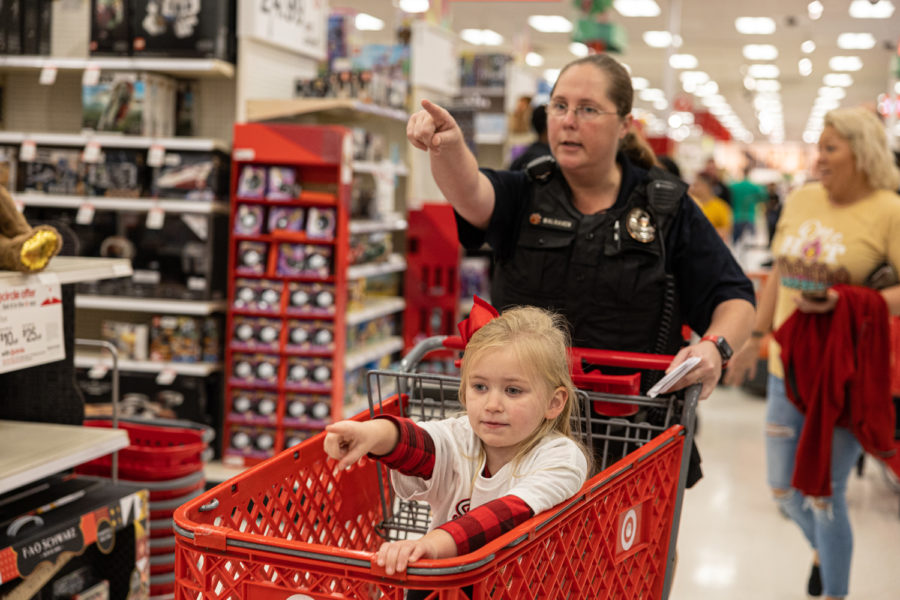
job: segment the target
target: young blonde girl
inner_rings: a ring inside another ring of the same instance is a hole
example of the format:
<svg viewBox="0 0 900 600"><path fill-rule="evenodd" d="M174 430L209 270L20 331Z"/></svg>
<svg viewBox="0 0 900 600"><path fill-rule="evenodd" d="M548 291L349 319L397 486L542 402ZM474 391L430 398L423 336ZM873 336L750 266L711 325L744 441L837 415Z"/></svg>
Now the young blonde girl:
<svg viewBox="0 0 900 600"><path fill-rule="evenodd" d="M433 516L431 530L420 539L386 543L380 547L375 561L389 574L405 570L408 564L422 558L446 558L470 552L535 515L573 496L582 486L589 472L589 455L571 433L570 419L577 406L576 392L571 379L567 348L569 339L559 317L536 307L512 308L483 326L470 338L463 357L459 397L467 413L460 417L417 423L405 418L379 417L367 422L342 421L328 426L324 450L346 468L367 453L392 468L392 481L399 497L429 502Z"/></svg>

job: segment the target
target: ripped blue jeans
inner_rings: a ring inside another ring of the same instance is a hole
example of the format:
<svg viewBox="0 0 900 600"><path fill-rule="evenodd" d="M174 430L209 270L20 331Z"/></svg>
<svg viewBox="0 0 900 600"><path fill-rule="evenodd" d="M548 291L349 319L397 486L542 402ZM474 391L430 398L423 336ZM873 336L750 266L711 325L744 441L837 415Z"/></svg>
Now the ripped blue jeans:
<svg viewBox="0 0 900 600"><path fill-rule="evenodd" d="M776 501L787 515L796 522L811 545L819 554L824 595L841 598L848 594L848 588L853 539L846 501L847 481L862 451L861 445L847 428L834 428L831 464L832 494L831 498L807 498L791 486L791 482L798 440L805 418L787 397L784 380L769 374L767 390L766 441L767 473L768 484L775 491L785 491L775 495Z"/></svg>

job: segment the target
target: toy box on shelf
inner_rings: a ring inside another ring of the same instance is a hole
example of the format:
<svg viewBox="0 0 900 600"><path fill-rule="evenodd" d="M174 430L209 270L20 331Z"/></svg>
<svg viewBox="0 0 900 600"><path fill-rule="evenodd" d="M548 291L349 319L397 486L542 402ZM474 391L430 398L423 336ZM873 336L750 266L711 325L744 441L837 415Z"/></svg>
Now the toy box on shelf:
<svg viewBox="0 0 900 600"><path fill-rule="evenodd" d="M232 173L231 234L228 283L229 305L226 332L226 385L223 444L223 460L230 464L251 465L321 430L333 418L342 417L348 256L348 213L350 198L350 131L342 127L269 124L248 124L235 126Z"/></svg>

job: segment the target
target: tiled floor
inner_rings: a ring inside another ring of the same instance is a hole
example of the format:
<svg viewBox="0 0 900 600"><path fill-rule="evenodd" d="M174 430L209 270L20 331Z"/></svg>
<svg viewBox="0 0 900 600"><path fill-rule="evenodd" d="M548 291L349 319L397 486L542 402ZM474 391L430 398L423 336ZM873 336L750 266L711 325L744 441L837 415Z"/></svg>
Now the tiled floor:
<svg viewBox="0 0 900 600"><path fill-rule="evenodd" d="M806 598L806 581L811 563L811 553L799 530L779 513L772 502L766 485L763 441L764 401L735 389L719 388L710 399L701 403L698 441L703 457L704 479L685 495L678 546L678 564L670 600L790 600ZM875 460L867 456L863 477L852 474L848 496L855 539L849 600L900 600L900 494L889 486Z"/></svg>

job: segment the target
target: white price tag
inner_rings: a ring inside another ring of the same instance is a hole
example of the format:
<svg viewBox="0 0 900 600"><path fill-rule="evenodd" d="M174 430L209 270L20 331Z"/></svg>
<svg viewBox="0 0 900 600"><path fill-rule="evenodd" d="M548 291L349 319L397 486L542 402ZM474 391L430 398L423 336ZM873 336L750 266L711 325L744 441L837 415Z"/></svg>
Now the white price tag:
<svg viewBox="0 0 900 600"><path fill-rule="evenodd" d="M148 229L155 230L162 229L165 218L165 213L163 209L158 206L153 206L148 212L145 225Z"/></svg>
<svg viewBox="0 0 900 600"><path fill-rule="evenodd" d="M65 359L61 290L58 278L48 284L37 278L29 278L26 284L15 286L5 286L0 289L0 373L11 371Z"/></svg>
<svg viewBox="0 0 900 600"><path fill-rule="evenodd" d="M112 272L115 277L123 277L132 275L132 268L127 264L118 262L112 265Z"/></svg>
<svg viewBox="0 0 900 600"><path fill-rule="evenodd" d="M33 162L36 156L36 144L34 140L26 139L21 144L19 155L19 160L23 162Z"/></svg>
<svg viewBox="0 0 900 600"><path fill-rule="evenodd" d="M100 73L100 69L97 65L89 64L84 70L82 78L82 85L87 86L94 86L99 83Z"/></svg>
<svg viewBox="0 0 900 600"><path fill-rule="evenodd" d="M161 167L164 165L165 153L165 148L160 144L153 144L148 148L147 161L147 166L154 168Z"/></svg>
<svg viewBox="0 0 900 600"><path fill-rule="evenodd" d="M85 202L80 205L76 215L76 223L82 225L89 225L93 222L95 211L95 207L88 202Z"/></svg>
<svg viewBox="0 0 900 600"><path fill-rule="evenodd" d="M103 363L97 363L91 368L89 370L87 374L88 378L96 380L103 379L110 370L108 365Z"/></svg>
<svg viewBox="0 0 900 600"><path fill-rule="evenodd" d="M177 376L177 372L171 368L165 368L160 371L156 378L156 385L163 385L167 386L172 384Z"/></svg>
<svg viewBox="0 0 900 600"><path fill-rule="evenodd" d="M84 148L82 160L86 163L97 163L101 161L101 147L99 142L95 141L89 141Z"/></svg>
<svg viewBox="0 0 900 600"><path fill-rule="evenodd" d="M52 65L46 65L41 69L39 77L39 83L42 85L53 85L56 80L58 70L56 66Z"/></svg>

